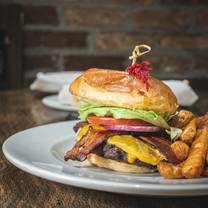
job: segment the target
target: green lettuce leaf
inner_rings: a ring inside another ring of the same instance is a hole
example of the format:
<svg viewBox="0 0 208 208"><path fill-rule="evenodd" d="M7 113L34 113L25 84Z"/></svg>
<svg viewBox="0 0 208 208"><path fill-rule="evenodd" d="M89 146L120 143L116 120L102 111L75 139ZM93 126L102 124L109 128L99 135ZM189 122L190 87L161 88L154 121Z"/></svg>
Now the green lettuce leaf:
<svg viewBox="0 0 208 208"><path fill-rule="evenodd" d="M178 128L172 127L170 127L170 130L166 130L166 132L170 135L171 141L173 141L177 140L180 136L182 132L182 130Z"/></svg>
<svg viewBox="0 0 208 208"><path fill-rule="evenodd" d="M171 140L175 140L179 137L181 133L181 129L170 127L167 122L170 118L167 114L163 116L159 115L153 111L137 110L132 110L124 108L107 106L104 105L93 101L87 100L82 100L80 103L79 111L80 119L85 120L86 120L89 115L104 116L111 116L117 119L140 119L150 123L156 126L158 126L167 130L166 133L170 134Z"/></svg>
<svg viewBox="0 0 208 208"><path fill-rule="evenodd" d="M82 120L86 120L89 115L104 116L111 116L117 119L125 118L126 119L140 119L153 124L153 125L161 127L167 129L169 129L169 126L162 116L156 114L155 112L151 111L145 111L141 110L133 111L129 109L114 107L107 107L103 106L105 107L98 107L90 108L86 110L79 110L80 116L80 117Z"/></svg>
<svg viewBox="0 0 208 208"><path fill-rule="evenodd" d="M79 110L80 111L84 111L88 109L98 107L102 107L106 105L99 103L98 102L86 99L82 99L81 101L80 99Z"/></svg>

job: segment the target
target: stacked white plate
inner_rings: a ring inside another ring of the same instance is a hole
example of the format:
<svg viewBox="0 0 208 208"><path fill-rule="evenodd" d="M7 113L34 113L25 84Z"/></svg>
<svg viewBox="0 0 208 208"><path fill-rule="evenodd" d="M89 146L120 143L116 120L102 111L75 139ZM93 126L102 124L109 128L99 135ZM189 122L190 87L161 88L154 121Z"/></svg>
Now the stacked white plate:
<svg viewBox="0 0 208 208"><path fill-rule="evenodd" d="M42 73L38 73L37 76L36 80L31 84L30 89L33 90L50 93L57 93L54 95L47 96L42 99L43 104L48 107L60 110L69 111L77 111L77 107L68 89L71 82L83 72L80 71L68 71L70 72ZM194 91L190 86L188 81L186 80L182 81L178 80L167 80L163 82L168 85L172 90L175 94L181 106L190 106L196 102L198 98L197 94Z"/></svg>

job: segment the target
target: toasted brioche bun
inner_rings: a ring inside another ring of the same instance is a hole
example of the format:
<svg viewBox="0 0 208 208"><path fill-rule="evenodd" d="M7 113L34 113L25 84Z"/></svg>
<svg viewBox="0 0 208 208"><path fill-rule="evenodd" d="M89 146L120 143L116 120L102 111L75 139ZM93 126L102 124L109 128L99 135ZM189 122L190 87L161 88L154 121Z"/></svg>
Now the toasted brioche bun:
<svg viewBox="0 0 208 208"><path fill-rule="evenodd" d="M81 98L85 98L93 100L101 103L107 105L111 106L127 108L135 110L151 110L156 112L160 114L168 113L169 114L174 114L178 106L177 100L175 96L169 87L162 82L152 77L150 77L148 82L150 86L148 92L145 85L141 81L130 75L126 71L108 70L94 68L86 71L80 76L73 81L70 87L70 91L72 94Z"/></svg>
<svg viewBox="0 0 208 208"><path fill-rule="evenodd" d="M87 163L84 164L85 165L87 164L88 167L93 165L104 168L120 172L133 173L149 173L156 172L152 169L150 169L146 167L138 167L138 166L125 163L116 161L115 160L107 159L105 158L92 153L87 156Z"/></svg>

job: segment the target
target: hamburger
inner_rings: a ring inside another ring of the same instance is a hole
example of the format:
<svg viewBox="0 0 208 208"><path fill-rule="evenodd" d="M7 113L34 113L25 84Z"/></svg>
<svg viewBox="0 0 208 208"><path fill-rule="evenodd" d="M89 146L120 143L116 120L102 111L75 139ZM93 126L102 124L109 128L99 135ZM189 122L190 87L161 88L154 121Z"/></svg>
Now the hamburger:
<svg viewBox="0 0 208 208"><path fill-rule="evenodd" d="M79 116L82 121L77 123L73 129L77 131L76 138L76 143L66 154L64 158L66 160L86 161L91 165L110 169L115 171L135 173L148 173L157 171L157 164L162 161L165 161L177 164L179 160L171 148L171 142L180 135L181 130L170 126L169 121L176 113L178 106L177 100L170 88L161 81L153 77L146 74L136 74L129 70L126 71L93 68L86 71L72 82L69 89L73 96L78 100L79 106ZM141 65L136 65L137 69ZM145 61L144 65L148 65Z"/></svg>

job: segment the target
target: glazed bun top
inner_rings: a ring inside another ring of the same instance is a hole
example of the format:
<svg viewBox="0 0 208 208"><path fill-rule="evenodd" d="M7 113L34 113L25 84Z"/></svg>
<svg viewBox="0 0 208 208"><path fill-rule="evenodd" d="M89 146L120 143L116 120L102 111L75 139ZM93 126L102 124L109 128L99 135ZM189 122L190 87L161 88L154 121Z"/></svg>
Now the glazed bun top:
<svg viewBox="0 0 208 208"><path fill-rule="evenodd" d="M70 92L74 95L80 98L84 98L96 101L103 104L110 106L120 107L127 108L135 110L151 110L160 114L168 113L169 114L173 114L176 112L178 105L177 100L174 94L169 87L159 80L155 78L150 76L148 82L150 87L147 92L146 87L141 81L137 79L133 76L124 71L110 70L93 68L87 70L80 76L73 81L70 87Z"/></svg>

